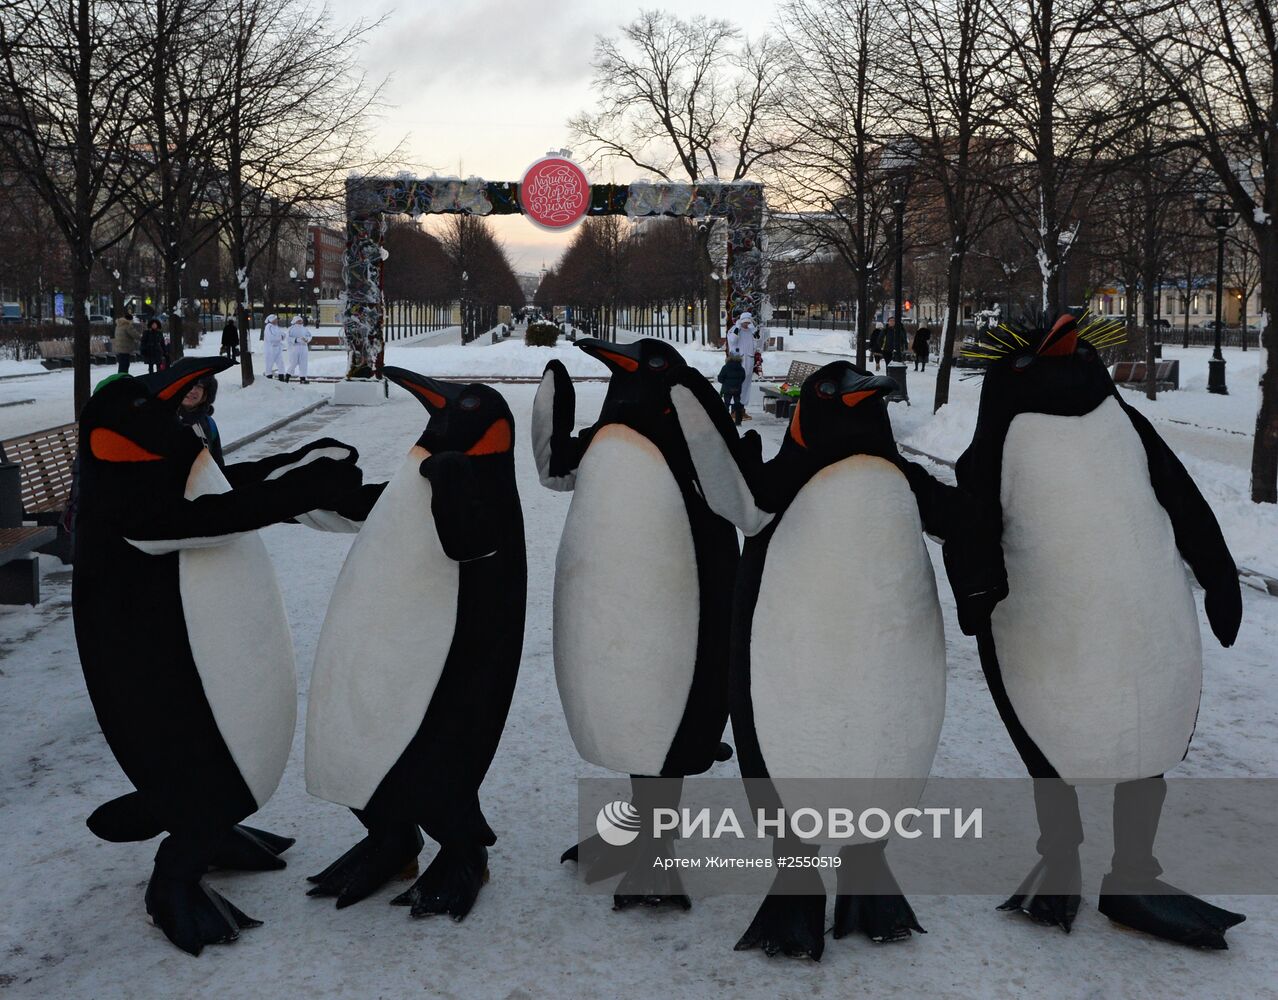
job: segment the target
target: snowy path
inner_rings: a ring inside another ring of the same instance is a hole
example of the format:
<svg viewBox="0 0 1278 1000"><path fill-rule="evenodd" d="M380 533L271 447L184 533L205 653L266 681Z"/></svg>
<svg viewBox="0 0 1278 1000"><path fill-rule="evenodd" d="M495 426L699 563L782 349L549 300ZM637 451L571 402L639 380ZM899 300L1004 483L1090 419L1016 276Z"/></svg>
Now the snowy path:
<svg viewBox="0 0 1278 1000"><path fill-rule="evenodd" d="M1082 997L1274 997L1278 899L1257 897L1215 900L1249 914L1224 953L1194 953L1113 928L1093 908L1100 872L1084 873L1089 893L1071 936L993 911L994 897L916 897L913 902L928 935L878 948L860 940L830 941L819 966L731 950L758 901L730 896L697 900L691 913L611 912L607 898L586 894L556 859L575 835L576 777L601 773L579 761L562 720L551 662L550 597L555 551L570 498L538 486L526 434L535 386L502 386L517 418L519 482L529 533L529 611L521 676L504 740L482 794L486 813L501 839L491 853L492 879L466 923L410 920L403 909L387 906L390 890L344 912L305 896L305 879L346 849L362 831L349 813L304 793L300 726L281 789L252 822L299 838L282 873L212 876L211 883L265 926L193 960L173 949L144 917L142 895L155 846L99 843L83 825L90 810L128 787L99 733L80 675L69 614L69 572L52 563L39 609L0 609L0 837L7 865L0 929L0 993L7 997L246 997L429 996L452 997L844 997L855 995ZM1278 601L1246 591L1246 616L1238 645L1226 652L1207 642L1205 691L1196 740L1178 775L1272 775L1277 771L1278 693L1271 666L1278 635ZM948 588L941 584L951 672L947 717L934 771L945 776L1020 776L1024 773L986 692L973 644L958 632ZM295 640L303 701L320 624L350 538L281 525L264 532L280 576ZM386 406L369 409L324 408L244 450L245 459L324 434L356 444L369 480L390 476L425 422L422 407L397 391ZM583 424L596 414L605 386L582 383L577 394ZM768 454L782 434L782 424L759 414L751 425L764 433ZM924 423L929 406L892 410L903 430ZM134 630L145 632L147 611L122 597ZM714 773L736 773L732 762Z"/></svg>

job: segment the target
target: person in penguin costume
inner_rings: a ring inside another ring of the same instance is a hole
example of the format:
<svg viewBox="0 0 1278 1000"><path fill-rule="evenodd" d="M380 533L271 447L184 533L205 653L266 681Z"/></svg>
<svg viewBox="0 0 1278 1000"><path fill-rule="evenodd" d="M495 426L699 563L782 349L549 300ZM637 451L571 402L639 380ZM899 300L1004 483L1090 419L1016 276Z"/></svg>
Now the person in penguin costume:
<svg viewBox="0 0 1278 1000"><path fill-rule="evenodd" d="M973 440L956 465L959 484L998 509L1010 591L977 637L983 669L999 713L1034 782L1040 859L1014 895L1000 907L1068 931L1080 905L1081 877L1078 849L1083 837L1074 782L1091 779L1115 783L1113 868L1102 881L1098 910L1113 921L1174 941L1207 948L1225 948L1224 932L1245 917L1213 906L1161 882L1153 846L1166 789L1162 774L1185 757L1195 727L1201 691L1202 647L1196 610L1184 563L1204 588L1207 619L1223 647L1234 643L1243 610L1237 570L1212 511L1186 471L1146 418L1123 401L1097 352L1120 335L1100 322L1081 334L1074 317L1065 314L1046 332L997 331L980 351L988 362Z"/></svg>
<svg viewBox="0 0 1278 1000"><path fill-rule="evenodd" d="M898 453L883 395L896 385L841 360L824 366L806 379L778 455L764 464L756 432L742 439L707 381L694 371L681 372L670 395L710 508L734 522L746 536L736 587L731 646L732 727L752 807L770 814L813 805L811 784L788 791L785 779L879 779L875 796L889 788L901 808L915 806L931 767L944 715L946 658L941 609L923 532L940 538L964 631L973 632L1006 590L992 525L958 489L939 482ZM897 941L922 930L885 860L886 839L842 845L833 928L836 939L858 931L877 942ZM824 949L825 891L818 868L780 868L772 889L736 947L820 959ZM820 844L805 843L791 832L773 842L777 859L819 854ZM851 806L855 788L831 788L829 805ZM853 524L861 525L853 541L845 541Z"/></svg>
<svg viewBox="0 0 1278 1000"><path fill-rule="evenodd" d="M711 511L697 491L688 449L670 405L671 376L687 366L677 349L647 337L628 345L584 338L575 345L610 368L611 377L599 418L574 437L575 393L566 368L555 360L548 364L534 402L531 440L541 483L551 489L574 492L557 555L553 604L553 643L557 683L571 736L580 755L593 764L631 775L635 809L647 817L657 806L677 804L681 778L703 772L732 753L721 740L727 717L727 639L731 608L731 587L740 554L734 528ZM686 909L691 905L672 867L662 883L653 884L653 861L672 852L670 840L644 835L627 848L608 848L595 836L567 850L560 860L579 862L592 883L626 871L614 897L616 907L671 903Z"/></svg>
<svg viewBox="0 0 1278 1000"><path fill-rule="evenodd" d="M155 375L116 378L93 394L81 414L72 607L76 638L86 684L105 738L136 791L101 806L87 821L92 833L112 842L142 841L165 832L145 896L147 913L175 945L195 955L207 944L232 941L243 928L259 926L202 881L210 867L250 870L279 869L292 840L238 824L270 798L285 767L294 729L296 697L292 643L273 567L257 529L321 507L340 507L361 482L353 448L325 439L286 455L219 469L202 441L176 414L189 385L232 364L229 359L190 357ZM145 628L129 627L129 607L149 610Z"/></svg>
<svg viewBox="0 0 1278 1000"><path fill-rule="evenodd" d="M337 580L318 643L309 696L306 733L306 782L312 795L352 808L368 835L311 881L310 896L335 897L338 909L360 901L413 864L424 843L419 828L441 845L438 854L414 885L391 901L419 916L446 913L459 921L468 914L487 876L487 848L497 841L481 810L478 792L497 748L511 702L522 651L527 576L524 530L513 457L514 422L504 398L490 386L441 382L400 368L386 367L385 376L411 393L431 413L427 426L361 526Z"/></svg>

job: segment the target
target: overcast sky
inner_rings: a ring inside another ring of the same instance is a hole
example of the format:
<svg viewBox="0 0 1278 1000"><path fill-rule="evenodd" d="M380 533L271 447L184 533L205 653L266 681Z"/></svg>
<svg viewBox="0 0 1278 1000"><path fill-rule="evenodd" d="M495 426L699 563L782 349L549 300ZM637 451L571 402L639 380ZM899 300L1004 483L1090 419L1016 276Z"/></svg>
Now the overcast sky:
<svg viewBox="0 0 1278 1000"><path fill-rule="evenodd" d="M517 180L532 161L553 149L570 145L566 119L593 106L590 63L596 36L615 32L639 12L640 3L579 0L552 0L544 3L510 0L402 0L331 0L332 11L343 20L386 18L363 56L370 78L391 77L385 92L390 108L378 131L384 151L404 140L405 170L481 176L493 180ZM546 233L516 217L493 220L517 271L533 272L555 261L570 236ZM766 31L773 17L774 0L669 0L643 5L672 11L686 18L699 14L729 19L753 36ZM627 181L633 178L619 164L611 176L590 175L593 181Z"/></svg>

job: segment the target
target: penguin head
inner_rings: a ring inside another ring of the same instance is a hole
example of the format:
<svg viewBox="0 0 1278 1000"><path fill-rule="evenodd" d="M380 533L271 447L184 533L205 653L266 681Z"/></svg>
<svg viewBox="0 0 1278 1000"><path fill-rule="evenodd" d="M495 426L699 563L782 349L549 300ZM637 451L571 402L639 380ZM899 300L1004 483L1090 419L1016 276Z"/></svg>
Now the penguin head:
<svg viewBox="0 0 1278 1000"><path fill-rule="evenodd" d="M81 474L93 480L98 474L144 476L158 483L169 478L175 483L184 484L192 464L203 448L202 442L178 416L179 407L192 384L229 367L233 363L226 357L187 357L163 371L138 377L122 376L101 384L82 410L79 421Z"/></svg>
<svg viewBox="0 0 1278 1000"><path fill-rule="evenodd" d="M891 378L872 374L846 361L838 361L824 366L805 380L797 404L793 409L783 448L800 450L815 457L824 464L855 454L895 455L896 449L884 395L897 387Z"/></svg>
<svg viewBox="0 0 1278 1000"><path fill-rule="evenodd" d="M1084 337L1074 316L1065 313L1047 330L1011 333L1004 331L994 335L998 343L991 346L982 389L982 404L995 400L1013 413L1036 412L1054 415L1077 415L1088 413L1113 393L1113 383L1094 343Z"/></svg>
<svg viewBox="0 0 1278 1000"><path fill-rule="evenodd" d="M387 366L382 369L385 376L417 398L430 414L428 423L417 443L430 453L459 452L475 456L503 456L513 463L514 423L510 409L501 394L489 386L477 383L463 384L433 379L402 368Z"/></svg>
<svg viewBox="0 0 1278 1000"><path fill-rule="evenodd" d="M654 338L643 338L629 344L620 344L592 338L576 340L577 347L606 365L612 374L600 419L612 420L620 407L631 417L637 412L656 417L670 414L671 374L687 365L683 357L671 344Z"/></svg>

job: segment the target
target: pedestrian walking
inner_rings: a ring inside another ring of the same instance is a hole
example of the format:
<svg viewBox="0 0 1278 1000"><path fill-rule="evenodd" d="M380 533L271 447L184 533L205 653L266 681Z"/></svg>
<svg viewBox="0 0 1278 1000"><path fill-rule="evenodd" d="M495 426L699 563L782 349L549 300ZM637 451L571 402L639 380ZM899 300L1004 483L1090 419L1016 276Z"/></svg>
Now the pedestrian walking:
<svg viewBox="0 0 1278 1000"><path fill-rule="evenodd" d="M128 373L132 355L139 349L139 336L134 324L134 318L132 312L126 310L122 316L117 317L114 329L113 346L117 359L119 373Z"/></svg>
<svg viewBox="0 0 1278 1000"><path fill-rule="evenodd" d="M158 318L153 318L148 322L146 330L142 333L140 341L140 355L142 362L146 364L149 374L167 367L168 354L161 322Z"/></svg>
<svg viewBox="0 0 1278 1000"><path fill-rule="evenodd" d="M233 317L227 320L222 332L220 353L228 357L233 361L238 361L239 345L239 335L237 325Z"/></svg>
<svg viewBox="0 0 1278 1000"><path fill-rule="evenodd" d="M288 366L283 379L287 383L295 372L299 374L299 381L303 384L308 383L308 346L313 334L301 315L294 317L288 331L287 340L289 353Z"/></svg>
<svg viewBox="0 0 1278 1000"><path fill-rule="evenodd" d="M876 325L873 330L870 337L870 348L876 371L880 370L880 366L883 358L885 336L882 327Z"/></svg>
<svg viewBox="0 0 1278 1000"><path fill-rule="evenodd" d="M741 394L746 375L741 356L729 355L718 375L718 381L721 387L721 396L733 416L735 423L741 424L744 414L744 406L741 401Z"/></svg>
<svg viewBox="0 0 1278 1000"><path fill-rule="evenodd" d="M285 365L283 354L285 345L285 332L278 324L278 318L276 314L272 313L265 318L263 330L264 354L264 365L266 377L270 378L278 376L283 378Z"/></svg>
<svg viewBox="0 0 1278 1000"><path fill-rule="evenodd" d="M740 393L740 405L742 409L742 419L747 420L753 419L744 409L750 402L753 375L762 373L762 340L760 330L755 324L751 312L743 312L728 332L726 353L728 357L736 356L742 359L744 378Z"/></svg>
<svg viewBox="0 0 1278 1000"><path fill-rule="evenodd" d="M920 326L916 332L911 346L915 363L915 371L921 371L925 370L929 355L931 331L927 326Z"/></svg>

